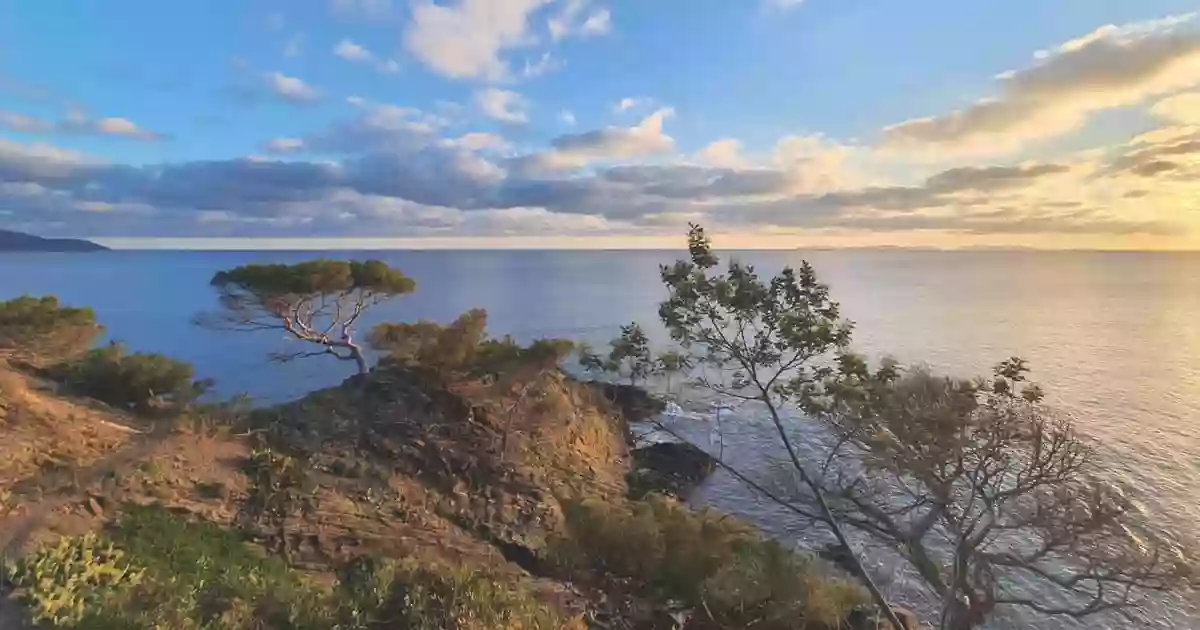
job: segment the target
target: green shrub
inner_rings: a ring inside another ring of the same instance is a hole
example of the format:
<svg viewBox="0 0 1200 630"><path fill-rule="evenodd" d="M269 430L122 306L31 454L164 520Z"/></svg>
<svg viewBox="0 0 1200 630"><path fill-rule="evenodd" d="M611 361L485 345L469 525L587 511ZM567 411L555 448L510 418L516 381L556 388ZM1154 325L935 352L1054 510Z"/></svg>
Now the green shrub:
<svg viewBox="0 0 1200 630"><path fill-rule="evenodd" d="M400 561L369 561L342 575L338 590L341 628L395 627L410 630L583 630L581 619L564 617L551 607L538 601L532 592L509 577L499 576L466 568L419 562L410 558ZM375 625L386 619L390 625Z"/></svg>
<svg viewBox="0 0 1200 630"><path fill-rule="evenodd" d="M519 373L536 372L555 369L564 358L573 352L575 345L571 340L551 338L534 340L529 346L522 346L509 336L496 340L487 340L480 347L476 361L475 372L481 374L501 375L510 372Z"/></svg>
<svg viewBox="0 0 1200 630"><path fill-rule="evenodd" d="M461 315L448 326L424 320L413 323L385 323L377 325L370 333L369 342L376 350L386 353L386 362L428 369L443 377L458 375L496 375L512 372L538 371L552 369L573 350L574 345L571 341L562 339L538 339L528 346L522 346L509 336L498 339L488 339L486 332L487 312L481 309L474 309Z"/></svg>
<svg viewBox="0 0 1200 630"><path fill-rule="evenodd" d="M694 511L668 498L655 496L623 506L591 498L566 505L567 534L550 543L552 560L569 572L588 571L631 582L636 590L664 601L680 601L715 627L743 627L764 630L835 628L866 599L857 586L824 573L809 556L796 554L757 533L748 525L708 510Z"/></svg>
<svg viewBox="0 0 1200 630"><path fill-rule="evenodd" d="M84 536L61 539L56 545L43 548L21 559L10 567L8 579L21 590L21 599L30 609L34 621L55 626L71 627L80 622L97 607L102 606L120 589L138 584L143 576L141 570L131 567L124 554L110 543L102 542L93 532Z"/></svg>
<svg viewBox="0 0 1200 630"><path fill-rule="evenodd" d="M246 460L243 470L249 481L248 496L243 509L246 516L254 520L265 520L274 524L280 524L288 517L301 512L308 512L315 508L315 499L316 486L309 474L306 463L268 448L256 448Z"/></svg>
<svg viewBox="0 0 1200 630"><path fill-rule="evenodd" d="M194 381L194 369L190 364L155 353L130 353L120 343L113 343L105 347L91 350L77 360L57 365L49 370L51 376L79 394L95 398L114 406L143 413L158 410L178 410L193 402L210 387L211 381Z"/></svg>
<svg viewBox="0 0 1200 630"><path fill-rule="evenodd" d="M61 306L56 296L35 297L23 296L0 302L0 354L25 360L48 359L55 360L81 352L89 347L102 329L95 321L94 312L89 308L74 308Z"/></svg>
<svg viewBox="0 0 1200 630"><path fill-rule="evenodd" d="M388 360L403 364L425 367L443 375L459 371L472 362L485 336L487 313L481 309L474 309L461 315L448 326L424 320L413 323L383 323L376 326L369 335L369 342L376 350L387 353Z"/></svg>
<svg viewBox="0 0 1200 630"><path fill-rule="evenodd" d="M106 535L145 571L142 580L126 597L109 601L79 628L170 628L174 630L238 630L256 628L332 628L332 624L318 623L328 606L327 591L310 584L302 574L289 568L281 559L267 555L261 547L248 542L237 532L208 522L191 522L171 514L159 506L130 506Z"/></svg>

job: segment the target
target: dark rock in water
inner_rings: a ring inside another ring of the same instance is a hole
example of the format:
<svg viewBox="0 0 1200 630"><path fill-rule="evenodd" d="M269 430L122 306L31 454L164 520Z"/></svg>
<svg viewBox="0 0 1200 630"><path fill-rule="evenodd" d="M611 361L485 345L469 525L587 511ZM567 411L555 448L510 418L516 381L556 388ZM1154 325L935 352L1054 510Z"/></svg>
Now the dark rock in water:
<svg viewBox="0 0 1200 630"><path fill-rule="evenodd" d="M651 492L656 492L684 498L715 471L716 459L694 445L683 443L658 443L632 451L632 470L627 478L631 497L640 498Z"/></svg>
<svg viewBox="0 0 1200 630"><path fill-rule="evenodd" d="M662 412L667 407L664 402L652 396L642 388L630 385L593 381L591 384L600 391L609 402L617 406L628 422L643 422L651 419Z"/></svg>
<svg viewBox="0 0 1200 630"><path fill-rule="evenodd" d="M842 569L852 576L860 578L862 574L854 560L854 556L851 550L844 545L835 543L831 543L820 549L815 552L818 557Z"/></svg>
<svg viewBox="0 0 1200 630"><path fill-rule="evenodd" d="M855 610L847 620L847 627L853 630L894 630L892 624L883 616L874 611ZM903 625L904 630L926 630L927 626L923 625L915 613L905 608L894 605L890 607Z"/></svg>

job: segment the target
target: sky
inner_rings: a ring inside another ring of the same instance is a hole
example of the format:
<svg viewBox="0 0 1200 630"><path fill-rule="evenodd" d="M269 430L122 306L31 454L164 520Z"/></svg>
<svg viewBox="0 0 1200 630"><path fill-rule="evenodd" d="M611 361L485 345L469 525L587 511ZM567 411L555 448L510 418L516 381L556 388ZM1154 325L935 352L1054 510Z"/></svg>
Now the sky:
<svg viewBox="0 0 1200 630"><path fill-rule="evenodd" d="M0 227L48 236L86 237L118 247L677 247L690 222L703 223L723 247L1023 247L1069 249L1200 249L1200 21L1194 0L591 0L112 0L0 1Z"/></svg>

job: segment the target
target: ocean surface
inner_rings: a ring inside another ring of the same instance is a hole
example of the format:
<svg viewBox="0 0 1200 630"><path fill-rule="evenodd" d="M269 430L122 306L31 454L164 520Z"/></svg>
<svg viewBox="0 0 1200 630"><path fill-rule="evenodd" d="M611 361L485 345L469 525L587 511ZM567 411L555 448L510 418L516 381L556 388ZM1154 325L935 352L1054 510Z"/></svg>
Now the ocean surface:
<svg viewBox="0 0 1200 630"><path fill-rule="evenodd" d="M935 252L892 250L723 252L756 265L763 276L807 258L855 324L854 344L860 351L963 375L983 375L997 362L1014 355L1027 359L1050 401L1074 416L1082 432L1097 441L1114 476L1129 484L1152 512L1191 535L1200 519L1200 254L1158 253ZM294 262L318 256L383 259L417 280L417 291L371 311L360 330L380 321L449 320L469 308L487 308L490 333L528 340L539 337L567 337L602 344L616 335L621 324L639 320L660 344L667 340L657 325L656 308L665 293L658 278L658 265L672 261L683 252L640 251L139 252L125 251L88 254L0 254L0 298L56 293L67 304L93 306L108 335L137 350L160 352L194 363L200 376L214 378L219 396L246 393L262 401L284 400L341 381L352 367L329 358L278 366L267 362L266 353L290 348L281 334L216 333L193 326L191 318L217 305L208 281L216 271L251 262ZM807 533L720 475L701 491L700 500L753 519L777 535L804 539ZM750 423L723 422L724 447L747 465L761 465L773 443ZM1156 606L1134 628L1199 628L1195 602L1168 601ZM1127 628L1128 622L1100 620L1073 625L1065 621L1037 624L1045 628ZM888 586L902 597L921 599L902 578ZM699 431L712 412L697 412L689 430ZM993 628L1029 627L1019 619L997 621ZM877 569L892 570L885 558Z"/></svg>

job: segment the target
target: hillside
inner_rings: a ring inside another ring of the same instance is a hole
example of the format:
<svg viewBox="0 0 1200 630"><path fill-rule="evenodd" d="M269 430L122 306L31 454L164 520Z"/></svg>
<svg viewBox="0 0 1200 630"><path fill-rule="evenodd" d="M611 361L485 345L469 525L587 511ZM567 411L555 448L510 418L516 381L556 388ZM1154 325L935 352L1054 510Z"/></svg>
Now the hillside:
<svg viewBox="0 0 1200 630"><path fill-rule="evenodd" d="M49 252L84 252L107 251L107 248L91 241L75 239L61 239L45 238L19 232L6 230L0 230L0 252L6 251Z"/></svg>
<svg viewBox="0 0 1200 630"><path fill-rule="evenodd" d="M58 392L54 384L12 369L0 369L0 540L7 558L38 558L19 565L70 574L74 559L91 552L110 573L92 574L45 593L13 580L0 611L6 629L27 611L58 610L63 618L44 627L158 627L204 628L296 628L627 629L752 627L764 630L840 627L864 601L858 589L821 564L791 554L725 517L690 511L669 499L627 500L625 480L630 460L626 414L608 399L613 389L577 382L553 369L514 383L472 378L447 380L395 365L278 407L262 409L206 408L152 421ZM790 619L747 623L748 605L756 616L786 605ZM702 597L710 609L705 620L688 603ZM82 618L54 606L76 604L87 613ZM772 563L786 574L758 574Z"/></svg>

